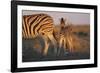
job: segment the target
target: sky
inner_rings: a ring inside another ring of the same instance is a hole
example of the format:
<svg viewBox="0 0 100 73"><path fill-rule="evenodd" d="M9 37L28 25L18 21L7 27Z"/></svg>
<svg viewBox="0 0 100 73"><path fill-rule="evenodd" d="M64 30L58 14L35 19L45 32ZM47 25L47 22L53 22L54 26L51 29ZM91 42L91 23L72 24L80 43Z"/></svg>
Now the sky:
<svg viewBox="0 0 100 73"><path fill-rule="evenodd" d="M46 11L41 11L27 10L23 10L22 13L24 15L30 15L35 14L44 13L49 15L53 18L54 22L55 26L56 25L60 24L60 19L63 17L65 19L65 23L67 23L67 21L72 23L74 25L85 25L83 24L88 25L90 24L90 14L88 13L83 13L69 12L60 12Z"/></svg>

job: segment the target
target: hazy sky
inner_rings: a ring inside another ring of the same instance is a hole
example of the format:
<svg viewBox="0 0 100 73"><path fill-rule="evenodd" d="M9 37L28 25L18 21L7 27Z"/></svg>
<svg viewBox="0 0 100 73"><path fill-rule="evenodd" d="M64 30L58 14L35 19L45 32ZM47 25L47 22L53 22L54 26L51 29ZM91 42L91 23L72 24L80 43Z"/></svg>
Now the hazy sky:
<svg viewBox="0 0 100 73"><path fill-rule="evenodd" d="M90 24L90 14L88 13L82 13L68 12L57 12L49 11L51 12L47 11L33 11L35 10L29 11L30 10L26 11L28 10L23 10L22 14L23 12L23 15L30 15L35 14L44 13L49 15L53 18L54 22L56 25L60 23L60 19L63 17L66 21L65 24L67 21L67 20L71 22L71 23L76 25L77 24L82 24L80 25L86 24Z"/></svg>

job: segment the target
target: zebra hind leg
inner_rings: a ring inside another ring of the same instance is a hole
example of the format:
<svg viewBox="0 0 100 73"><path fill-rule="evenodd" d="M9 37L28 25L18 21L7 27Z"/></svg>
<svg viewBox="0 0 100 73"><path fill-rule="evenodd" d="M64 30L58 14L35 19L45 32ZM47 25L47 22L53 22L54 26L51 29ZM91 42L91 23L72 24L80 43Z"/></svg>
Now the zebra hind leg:
<svg viewBox="0 0 100 73"><path fill-rule="evenodd" d="M48 40L46 36L43 36L44 44L43 55L46 56L47 56L49 45Z"/></svg>
<svg viewBox="0 0 100 73"><path fill-rule="evenodd" d="M49 35L48 37L53 45L54 47L54 54L56 57L57 53L57 42L55 38L54 39L53 35Z"/></svg>

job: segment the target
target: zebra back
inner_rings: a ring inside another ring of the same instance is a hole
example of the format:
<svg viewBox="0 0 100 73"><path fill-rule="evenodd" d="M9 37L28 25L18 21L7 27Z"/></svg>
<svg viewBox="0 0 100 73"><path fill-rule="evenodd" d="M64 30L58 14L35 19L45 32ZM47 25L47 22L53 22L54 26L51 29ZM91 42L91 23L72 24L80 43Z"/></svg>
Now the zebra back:
<svg viewBox="0 0 100 73"><path fill-rule="evenodd" d="M53 33L53 29L54 25L53 27L53 21L52 17L46 14L34 14L32 15L24 15L22 18L23 22L22 23L22 37L25 38L33 38L38 35L40 34L41 35L47 35Z"/></svg>

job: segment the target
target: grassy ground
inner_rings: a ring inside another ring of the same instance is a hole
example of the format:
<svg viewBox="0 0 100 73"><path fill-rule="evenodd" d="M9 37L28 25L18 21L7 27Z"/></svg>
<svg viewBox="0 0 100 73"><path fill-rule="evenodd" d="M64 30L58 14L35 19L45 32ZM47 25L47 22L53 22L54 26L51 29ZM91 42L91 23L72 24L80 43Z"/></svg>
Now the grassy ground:
<svg viewBox="0 0 100 73"><path fill-rule="evenodd" d="M57 56L54 52L54 50L52 44L50 44L49 48L48 53L45 57L43 54L44 42L42 38L39 36L37 38L33 39L23 39L22 42L22 58L23 62L27 62L40 61L45 61L60 60L74 60L85 59L89 59L90 57L90 26L86 25L82 25L84 26L72 26L73 29L72 32L74 40L73 42L74 44L74 51L73 53L69 52L69 49L66 53L63 48L60 48L60 54ZM56 39L60 39L56 37L58 36L57 33L58 31L59 33L59 26L56 26L55 31L56 36L55 34Z"/></svg>

